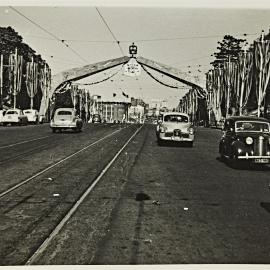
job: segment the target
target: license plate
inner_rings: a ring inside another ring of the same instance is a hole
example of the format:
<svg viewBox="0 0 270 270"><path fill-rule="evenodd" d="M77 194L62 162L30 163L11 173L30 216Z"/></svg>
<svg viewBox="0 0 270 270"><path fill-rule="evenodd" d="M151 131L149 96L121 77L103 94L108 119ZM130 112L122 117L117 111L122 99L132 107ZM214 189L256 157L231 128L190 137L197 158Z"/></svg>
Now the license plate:
<svg viewBox="0 0 270 270"><path fill-rule="evenodd" d="M8 119L11 119L13 117L9 116L8 115Z"/></svg>
<svg viewBox="0 0 270 270"><path fill-rule="evenodd" d="M182 140L181 139L181 137L173 137L173 140L178 141Z"/></svg>
<svg viewBox="0 0 270 270"><path fill-rule="evenodd" d="M259 159L255 159L254 162L257 163L269 163L269 159L265 158L257 158Z"/></svg>

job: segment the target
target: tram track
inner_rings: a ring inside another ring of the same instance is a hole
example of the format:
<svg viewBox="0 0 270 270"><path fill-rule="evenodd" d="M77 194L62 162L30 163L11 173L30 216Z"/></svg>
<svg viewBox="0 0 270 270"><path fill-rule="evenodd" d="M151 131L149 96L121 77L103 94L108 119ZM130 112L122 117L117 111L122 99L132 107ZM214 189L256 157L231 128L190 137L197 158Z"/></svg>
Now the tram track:
<svg viewBox="0 0 270 270"><path fill-rule="evenodd" d="M50 234L42 243L36 250L33 254L27 261L24 265L31 265L35 263L35 262L39 257L45 250L50 243L54 238L61 230L69 220L86 198L93 190L97 184L102 178L112 165L119 156L127 146L132 140L140 131L142 129L143 125L142 125L134 132L120 149L106 165L101 171L99 174L93 181L86 190L79 198L75 203L70 209L67 214L63 217L56 227L54 228Z"/></svg>
<svg viewBox="0 0 270 270"><path fill-rule="evenodd" d="M123 128L118 129L91 143L85 146L79 150L73 153L53 164L43 169L36 173L32 176L20 182L6 190L1 192L0 194L0 198L13 191L25 184L31 181L37 177L50 170L54 168L64 162L74 157L80 153L95 145L112 136L124 129L129 127L128 126ZM44 148L47 145L43 145L41 146L20 154L14 157L4 160L0 160L0 165L8 161L11 161L15 159L24 156L27 152L27 154L31 153L36 150Z"/></svg>
<svg viewBox="0 0 270 270"><path fill-rule="evenodd" d="M93 142L87 149L82 149L53 167L40 172L38 175L34 175L32 179L28 179L29 185L20 184L20 188L16 187L1 195L0 199L0 211L5 214L0 222L0 227L5 226L6 218L12 216L19 222L14 227L10 229L9 237L1 236L2 248L0 252L0 260L6 265L17 265L26 264L31 264L36 261L32 257L37 251L40 254L39 248L48 237L52 237L51 234L55 235L55 230L59 229L58 225L65 223L87 195L92 192L95 186L130 142L138 133L143 126L129 126L129 128L123 128L105 136L98 141ZM60 184L62 188L60 197L51 198L53 192L59 191ZM55 181L50 182L42 180L49 175L52 176ZM76 164L77 168L73 167L72 164ZM34 178L38 181L31 182ZM103 153L102 148L106 149ZM98 163L103 160L102 164ZM18 213L20 217L17 218ZM87 164L90 165L89 169Z"/></svg>

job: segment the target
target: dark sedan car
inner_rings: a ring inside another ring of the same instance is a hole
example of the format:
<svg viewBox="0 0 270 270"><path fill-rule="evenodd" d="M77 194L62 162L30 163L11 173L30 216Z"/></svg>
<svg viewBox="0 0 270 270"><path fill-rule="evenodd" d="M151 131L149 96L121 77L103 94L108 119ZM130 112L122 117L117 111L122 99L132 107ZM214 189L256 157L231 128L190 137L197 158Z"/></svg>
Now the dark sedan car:
<svg viewBox="0 0 270 270"><path fill-rule="evenodd" d="M225 158L232 161L236 164L240 162L240 161L245 162L261 164L270 164L270 130L269 121L264 118L255 117L239 116L235 116L226 119L224 125L223 131L224 133L221 139L219 146L219 152L222 159Z"/></svg>

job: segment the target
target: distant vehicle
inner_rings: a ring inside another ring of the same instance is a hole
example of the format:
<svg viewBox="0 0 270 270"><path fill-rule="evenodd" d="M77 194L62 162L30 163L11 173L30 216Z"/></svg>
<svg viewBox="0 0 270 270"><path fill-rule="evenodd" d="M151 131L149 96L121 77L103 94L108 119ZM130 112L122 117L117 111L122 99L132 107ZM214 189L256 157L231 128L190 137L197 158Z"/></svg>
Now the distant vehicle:
<svg viewBox="0 0 270 270"><path fill-rule="evenodd" d="M92 123L101 123L101 118L99 114L94 114L92 118Z"/></svg>
<svg viewBox="0 0 270 270"><path fill-rule="evenodd" d="M71 108L57 108L55 112L53 117L50 123L50 126L53 132L59 131L60 132L67 129L72 129L73 131L80 132L82 128L83 124L83 122L81 118L77 115L75 109Z"/></svg>
<svg viewBox="0 0 270 270"><path fill-rule="evenodd" d="M270 125L269 120L264 118L249 116L234 116L226 119L224 124L223 131L223 135L220 141L219 146L219 152L222 159L226 159L232 162L232 165L238 165L241 163L270 164Z"/></svg>
<svg viewBox="0 0 270 270"><path fill-rule="evenodd" d="M31 123L38 124L39 122L39 118L38 111L34 109L25 109L27 110L23 110L24 115L26 115L28 119L28 122Z"/></svg>
<svg viewBox="0 0 270 270"><path fill-rule="evenodd" d="M14 124L21 125L27 125L28 121L27 116L24 115L22 111L23 110L17 109L8 109L2 119L2 122L4 126L9 125L7 124L14 125Z"/></svg>
<svg viewBox="0 0 270 270"><path fill-rule="evenodd" d="M156 133L159 146L160 145L170 141L188 144L191 148L193 146L194 136L194 130L191 123L188 115L183 113L174 112L170 112L168 113L164 113L157 127Z"/></svg>

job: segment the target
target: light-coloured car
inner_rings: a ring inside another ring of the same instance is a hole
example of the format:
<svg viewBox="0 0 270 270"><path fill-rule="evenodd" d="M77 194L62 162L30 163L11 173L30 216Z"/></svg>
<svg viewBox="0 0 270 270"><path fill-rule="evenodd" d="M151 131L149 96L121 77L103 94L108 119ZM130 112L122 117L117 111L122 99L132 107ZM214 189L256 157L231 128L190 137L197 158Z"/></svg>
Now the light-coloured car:
<svg viewBox="0 0 270 270"><path fill-rule="evenodd" d="M73 131L80 132L82 128L83 124L83 122L81 118L77 115L75 109L71 108L57 108L55 112L53 117L50 123L50 127L51 127L53 132L60 131L68 129L72 129Z"/></svg>
<svg viewBox="0 0 270 270"><path fill-rule="evenodd" d="M194 138L194 129L192 126L192 124L188 115L184 113L174 112L168 112L163 114L162 119L160 119L156 132L158 142L159 146L165 142L173 141L174 142L185 143L191 147L193 146Z"/></svg>
<svg viewBox="0 0 270 270"><path fill-rule="evenodd" d="M23 110L24 115L26 115L28 119L28 122L31 123L38 124L39 121L38 116L38 111L34 109L25 109L27 110Z"/></svg>
<svg viewBox="0 0 270 270"><path fill-rule="evenodd" d="M4 126L8 125L9 124L14 125L12 124L22 125L26 125L28 122L27 116L23 114L23 111L19 109L8 109L2 119L2 122Z"/></svg>

